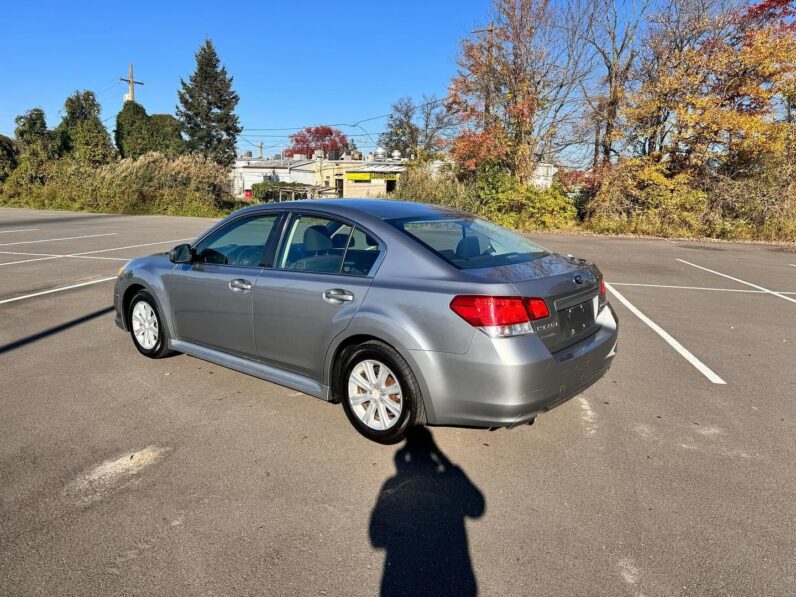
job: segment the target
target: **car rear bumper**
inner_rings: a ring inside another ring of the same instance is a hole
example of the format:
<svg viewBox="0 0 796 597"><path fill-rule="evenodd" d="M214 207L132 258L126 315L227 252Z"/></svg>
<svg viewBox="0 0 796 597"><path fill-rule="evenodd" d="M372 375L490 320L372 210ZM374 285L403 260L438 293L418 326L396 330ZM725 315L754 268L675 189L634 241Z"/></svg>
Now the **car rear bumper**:
<svg viewBox="0 0 796 597"><path fill-rule="evenodd" d="M617 316L609 305L600 312L597 321L599 327L595 333L567 349L552 354L536 335L494 339L477 332L466 354L455 354L427 351L411 351L424 390L425 404L429 424L477 427L510 427L532 421L536 416L564 402L586 389L606 373L615 356L618 334Z"/></svg>

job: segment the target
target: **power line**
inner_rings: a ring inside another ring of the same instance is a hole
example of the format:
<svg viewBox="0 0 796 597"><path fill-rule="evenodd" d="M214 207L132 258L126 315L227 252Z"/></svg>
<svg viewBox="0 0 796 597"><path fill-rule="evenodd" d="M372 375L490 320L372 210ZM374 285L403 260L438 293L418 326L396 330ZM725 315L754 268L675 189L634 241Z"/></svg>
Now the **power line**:
<svg viewBox="0 0 796 597"><path fill-rule="evenodd" d="M388 117L392 115L392 112L385 114L366 118L358 120L352 123L341 123L314 125L296 127L274 128L264 128L244 127L244 131L294 131L301 130L315 126L322 126L339 127L341 126L355 128L362 123L380 119ZM418 109L441 103L445 101L444 99L437 99L414 107Z"/></svg>
<svg viewBox="0 0 796 597"><path fill-rule="evenodd" d="M253 138L272 139L290 139L291 135L274 135L258 133L253 134L247 133L248 136ZM345 134L346 138L361 137L368 137L376 135L381 135L386 131L381 131L379 132L369 133L365 133Z"/></svg>

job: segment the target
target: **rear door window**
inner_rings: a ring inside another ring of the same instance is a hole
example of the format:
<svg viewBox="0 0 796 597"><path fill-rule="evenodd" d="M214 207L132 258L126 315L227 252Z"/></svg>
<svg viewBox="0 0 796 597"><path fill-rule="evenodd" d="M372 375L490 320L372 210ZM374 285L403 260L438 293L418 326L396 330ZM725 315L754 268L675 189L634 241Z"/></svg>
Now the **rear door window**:
<svg viewBox="0 0 796 597"><path fill-rule="evenodd" d="M361 229L357 227L352 232L344 259L342 273L347 274L364 276L369 274L375 263L381 253L380 247L376 239Z"/></svg>
<svg viewBox="0 0 796 597"><path fill-rule="evenodd" d="M281 269L321 273L329 273L367 276L381 251L377 240L360 229L334 219L311 215L295 215L289 225L279 263Z"/></svg>

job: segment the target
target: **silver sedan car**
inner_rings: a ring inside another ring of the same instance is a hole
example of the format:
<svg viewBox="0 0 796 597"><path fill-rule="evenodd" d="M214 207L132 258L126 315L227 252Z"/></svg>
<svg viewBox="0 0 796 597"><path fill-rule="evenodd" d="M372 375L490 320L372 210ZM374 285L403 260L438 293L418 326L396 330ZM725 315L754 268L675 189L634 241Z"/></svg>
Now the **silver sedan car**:
<svg viewBox="0 0 796 597"><path fill-rule="evenodd" d="M354 199L301 201L255 206L238 211L209 229L193 243L176 246L170 253L131 260L120 272L113 292L117 326L129 332L139 353L154 359L180 352L246 373L325 400L342 403L349 421L365 437L384 444L400 441L414 424L497 428L533 423L537 415L569 399L598 380L609 369L617 348L617 319L607 300L601 271L590 261L553 253L515 233L467 213L430 205L395 201Z"/></svg>

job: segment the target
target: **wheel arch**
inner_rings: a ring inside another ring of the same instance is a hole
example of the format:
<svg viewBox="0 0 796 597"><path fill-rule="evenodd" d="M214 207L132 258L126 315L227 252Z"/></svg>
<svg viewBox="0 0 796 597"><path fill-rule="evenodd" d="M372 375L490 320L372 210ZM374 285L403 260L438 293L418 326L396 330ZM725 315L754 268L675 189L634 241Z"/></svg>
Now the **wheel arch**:
<svg viewBox="0 0 796 597"><path fill-rule="evenodd" d="M334 346L328 351L326 369L326 381L329 387L330 402L338 403L342 401L342 395L340 387L343 361L345 361L346 353L357 346L369 341L377 341L387 345L395 351L406 361L419 385L421 390L423 424L427 421L431 402L428 397L428 388L421 370L409 350L400 350L400 345L395 338L386 339L369 333L353 333L338 340Z"/></svg>
<svg viewBox="0 0 796 597"><path fill-rule="evenodd" d="M122 296L121 306L122 318L125 327L129 332L129 321L130 303L132 302L132 298L141 290L147 290L151 295L152 293L146 289L144 285L136 283L132 283L126 288Z"/></svg>
<svg viewBox="0 0 796 597"><path fill-rule="evenodd" d="M128 285L122 294L121 307L124 326L126 331L130 331L129 327L130 308L133 298L138 292L143 291L147 292L152 298L156 305L160 317L161 325L165 327L169 338L174 338L171 327L168 315L164 310L163 306L156 293L149 287L137 281Z"/></svg>

